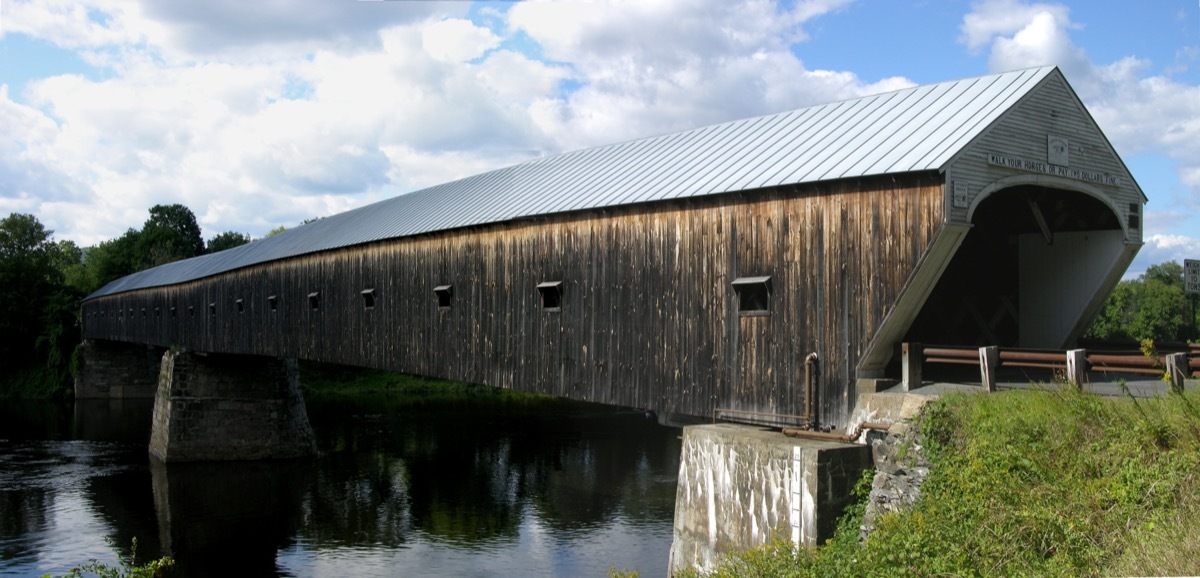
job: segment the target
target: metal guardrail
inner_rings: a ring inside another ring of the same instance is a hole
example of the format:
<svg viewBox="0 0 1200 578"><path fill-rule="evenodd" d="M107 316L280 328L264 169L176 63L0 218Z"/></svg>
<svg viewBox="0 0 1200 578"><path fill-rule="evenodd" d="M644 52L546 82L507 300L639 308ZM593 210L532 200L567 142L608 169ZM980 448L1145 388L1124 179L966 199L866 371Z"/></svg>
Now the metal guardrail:
<svg viewBox="0 0 1200 578"><path fill-rule="evenodd" d="M1158 356L1147 356L1135 347L1119 349L1080 349L1056 351L1012 348L933 345L903 343L903 379L906 388L921 381L922 367L927 364L960 365L979 367L981 374L981 383L990 391L994 391L997 371L1002 367L1049 369L1058 372L1069 382L1078 385L1088 382L1088 372L1168 376L1173 388L1182 389L1184 379L1200 377L1200 344L1174 344L1162 347Z"/></svg>

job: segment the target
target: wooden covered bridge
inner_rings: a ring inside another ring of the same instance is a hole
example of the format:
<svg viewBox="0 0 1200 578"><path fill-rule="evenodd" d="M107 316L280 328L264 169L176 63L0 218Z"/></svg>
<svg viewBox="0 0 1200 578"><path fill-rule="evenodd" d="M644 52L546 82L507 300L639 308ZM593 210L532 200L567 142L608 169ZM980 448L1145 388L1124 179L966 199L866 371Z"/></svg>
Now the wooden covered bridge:
<svg viewBox="0 0 1200 578"><path fill-rule="evenodd" d="M82 303L85 340L145 344L204 352L310 360L373 367L708 419L717 412L765 423L803 423L808 402L820 413L807 420L843 427L857 392L898 374L901 342L1062 348L1077 339L1141 246L1143 193L1057 67L1044 67L929 85L548 157L399 196L225 251L157 267L112 282ZM814 397L805 399L806 369L813 370Z"/></svg>

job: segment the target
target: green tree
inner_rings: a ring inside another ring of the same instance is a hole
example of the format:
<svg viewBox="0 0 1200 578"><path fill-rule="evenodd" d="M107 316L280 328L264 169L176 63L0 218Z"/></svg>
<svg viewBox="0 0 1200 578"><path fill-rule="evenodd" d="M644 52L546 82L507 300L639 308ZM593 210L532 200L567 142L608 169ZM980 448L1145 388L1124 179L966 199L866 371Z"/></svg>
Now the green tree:
<svg viewBox="0 0 1200 578"><path fill-rule="evenodd" d="M49 232L33 215L14 213L0 221L0 380L8 382L23 380L35 382L32 389L56 389L65 385L69 376L69 352L78 339L77 302L79 295L65 283L64 271L76 263L81 254L73 243L54 243Z"/></svg>
<svg viewBox="0 0 1200 578"><path fill-rule="evenodd" d="M155 205L149 210L150 217L143 226L138 241L138 248L141 259L140 268L149 268L199 255L204 252L204 242L194 214L186 206L179 204Z"/></svg>
<svg viewBox="0 0 1200 578"><path fill-rule="evenodd" d="M1174 261L1149 266L1146 271L1135 280L1120 282L1108 299L1103 310L1093 322L1085 334L1087 338L1107 340L1129 340L1180 341L1194 337L1195 318L1183 289L1183 267Z"/></svg>
<svg viewBox="0 0 1200 578"><path fill-rule="evenodd" d="M248 243L252 240L250 236L245 234L232 231L228 231L219 234L208 240L206 250L207 253L213 253L243 245Z"/></svg>
<svg viewBox="0 0 1200 578"><path fill-rule="evenodd" d="M33 345L40 328L41 305L52 287L62 282L55 266L51 248L50 234L33 215L13 213L0 222L0 356L6 365L26 358L33 353Z"/></svg>
<svg viewBox="0 0 1200 578"><path fill-rule="evenodd" d="M1184 288L1183 266L1176 262L1170 261L1163 263L1149 266L1143 274L1138 278L1144 282L1156 281L1165 285Z"/></svg>
<svg viewBox="0 0 1200 578"><path fill-rule="evenodd" d="M116 279L136 272L142 269L142 257L140 251L141 232L131 228L119 237L103 242L83 252L83 265L87 272L82 276L87 285L84 292L89 293Z"/></svg>
<svg viewBox="0 0 1200 578"><path fill-rule="evenodd" d="M1149 278L1143 274L1135 312L1130 325L1131 336L1140 339L1151 339L1155 341L1182 341L1188 337L1188 304L1182 286L1165 283L1157 278Z"/></svg>
<svg viewBox="0 0 1200 578"><path fill-rule="evenodd" d="M1128 331L1133 313L1136 296L1135 284L1131 281L1121 281L1115 288L1106 301L1104 308L1094 320L1086 332L1085 337L1093 339L1106 340L1133 340Z"/></svg>

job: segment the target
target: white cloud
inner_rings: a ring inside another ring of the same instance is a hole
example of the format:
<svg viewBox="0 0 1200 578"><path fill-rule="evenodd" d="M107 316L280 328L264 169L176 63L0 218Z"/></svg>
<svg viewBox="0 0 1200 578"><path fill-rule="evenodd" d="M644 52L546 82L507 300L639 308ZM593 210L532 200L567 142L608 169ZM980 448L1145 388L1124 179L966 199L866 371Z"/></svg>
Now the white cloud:
<svg viewBox="0 0 1200 578"><path fill-rule="evenodd" d="M113 0L7 0L3 7L5 33L19 33L43 39L65 48L78 48L134 44L145 41L161 31L155 24L141 17L140 8L136 3Z"/></svg>
<svg viewBox="0 0 1200 578"><path fill-rule="evenodd" d="M152 204L181 202L194 210L207 237L227 229L259 235L276 226L341 211L378 199L548 154L907 86L908 80L894 77L869 85L850 72L808 70L792 51L806 36L803 25L846 4L850 0L802 1L784 7L766 0L732 3L713 0L598 1L593 3L521 3L486 15L487 28L461 18L466 9L461 3L408 2L331 4L324 2L121 3L116 0L82 0L76 5L48 0L15 3L20 32L73 48L109 71L102 80L62 75L28 83L24 106L2 98L9 114L21 113L24 132L0 143L0 169L8 184L0 186L0 207L34 211L61 234L88 245L142 224Z"/></svg>
<svg viewBox="0 0 1200 578"><path fill-rule="evenodd" d="M1039 3L1028 4L1015 0L986 0L973 6L972 11L963 17L960 40L973 51L977 51L990 44L998 37L1011 35L1029 27L1032 22L1039 20L1050 20L1064 27L1074 27L1069 21L1069 9L1064 5Z"/></svg>
<svg viewBox="0 0 1200 578"><path fill-rule="evenodd" d="M422 45L427 53L435 60L442 62L465 62L476 58L499 45L502 40L488 29L475 26L472 22L462 19L448 19L426 24L422 30Z"/></svg>
<svg viewBox="0 0 1200 578"><path fill-rule="evenodd" d="M1182 264L1185 259L1193 259L1200 258L1200 239L1183 235L1156 234L1147 236L1144 240L1145 242L1136 259L1127 272L1124 279L1134 279L1146 270L1151 265L1172 261Z"/></svg>
<svg viewBox="0 0 1200 578"><path fill-rule="evenodd" d="M242 0L211 0L203 2L164 2L156 0L142 0L146 15L163 26L166 33L161 44L190 54L213 55L245 59L263 56L247 54L248 49L275 55L293 54L298 50L338 47L349 50L378 46L378 31L383 28L419 22L434 15L455 15L465 13L465 2L343 2L323 0L262 0L249 2Z"/></svg>
<svg viewBox="0 0 1200 578"><path fill-rule="evenodd" d="M1163 191L1146 191L1152 201L1178 203L1200 211L1200 86L1160 75L1148 75L1149 63L1131 55L1108 64L1094 62L1070 39L1070 30L1078 27L1070 21L1067 7L1053 4L1026 4L1012 0L980 2L963 20L961 41L974 50L990 45L989 65L995 72L1049 64L1059 65L1119 154L1126 156L1149 153L1173 159L1178 165L1177 177L1186 189L1178 199L1157 198ZM1195 236L1149 235L1137 263L1153 263L1183 255L1181 247L1188 247L1196 255L1200 244Z"/></svg>
<svg viewBox="0 0 1200 578"><path fill-rule="evenodd" d="M1033 13L1032 19L1023 27L1010 37L1000 36L994 40L988 66L995 71L1006 71L1051 63L1056 64L1068 74L1088 71L1089 64L1084 51L1072 44L1066 29L1069 23L1049 11Z"/></svg>
<svg viewBox="0 0 1200 578"><path fill-rule="evenodd" d="M610 0L585 3L524 2L511 8L508 21L513 31L523 32L540 44L549 60L571 63L572 77L581 87L557 99L547 99L536 104L533 113L535 123L567 149L589 146L860 95L881 87L866 85L851 73L808 70L792 51L793 44L807 37L801 27L806 21L844 6L847 1L799 2L789 9L761 0L739 3L711 0L692 2ZM889 79L884 86L891 88L911 84L901 79Z"/></svg>
<svg viewBox="0 0 1200 578"><path fill-rule="evenodd" d="M158 203L183 203L194 210L207 236L229 229L261 235L275 226L343 211L373 200L529 158L546 150L527 109L554 89L564 73L559 69L508 51L496 51L478 63L469 62L500 41L485 30L461 26L462 21L432 20L380 29L374 47L349 50L332 47L269 62L223 58L165 62L141 52L118 52L119 64L112 76L100 81L71 74L30 82L26 94L28 106L14 103L3 93L0 116L22 130L0 139L8 163L1 162L0 209L36 211L61 233L89 245L144 222L146 208ZM425 50L429 39L448 34L470 39L468 50L432 55ZM60 194L51 189L54 183L64 183Z"/></svg>

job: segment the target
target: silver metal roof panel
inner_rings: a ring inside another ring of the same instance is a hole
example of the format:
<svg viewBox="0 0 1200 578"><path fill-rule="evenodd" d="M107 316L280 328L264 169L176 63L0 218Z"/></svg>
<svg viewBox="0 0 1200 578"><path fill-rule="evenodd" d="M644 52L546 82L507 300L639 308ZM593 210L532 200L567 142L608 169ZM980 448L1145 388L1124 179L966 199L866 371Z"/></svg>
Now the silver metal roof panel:
<svg viewBox="0 0 1200 578"><path fill-rule="evenodd" d="M778 120L771 132L766 133L757 148L750 154L720 182L713 183L713 190L719 192L728 192L734 190L740 184L752 182L755 176L761 173L763 166L772 163L778 156L787 143L793 141L793 136L801 123L800 119L807 113L811 113L811 109L806 109L802 111L794 111L794 114L786 114L775 115Z"/></svg>
<svg viewBox="0 0 1200 578"><path fill-rule="evenodd" d="M833 179L939 169L1056 69L1044 67L918 87L545 157L420 190L319 220L243 246L161 266L118 279L92 294L88 299L136 289L181 283L262 263L364 243L544 215Z"/></svg>
<svg viewBox="0 0 1200 578"><path fill-rule="evenodd" d="M937 125L927 138L930 145L919 151L910 151L911 161L902 158L900 162L924 169L939 156L940 152L945 151L951 143L956 141L959 133L972 131L977 125L980 119L985 118L1000 104L1004 102L1003 98L1012 85L999 79L986 79L992 81L986 83L982 91L973 98L966 106L956 109L952 115Z"/></svg>
<svg viewBox="0 0 1200 578"><path fill-rule="evenodd" d="M839 178L855 174L873 174L883 166L890 166L902 154L897 151L915 130L927 122L936 112L951 100L946 96L954 92L961 92L965 87L962 83L953 85L937 85L918 88L911 92L911 97L904 101L904 106L897 106L892 122L882 127L883 137L862 148L864 152L860 159L847 162L847 166L838 174Z"/></svg>
<svg viewBox="0 0 1200 578"><path fill-rule="evenodd" d="M732 144L734 152L727 163L723 163L709 174L706 179L696 185L696 189L714 192L726 192L743 179L738 176L753 165L753 159L760 157L775 139L775 135L786 119L786 115L774 115L767 117L763 117L754 125L752 134L742 136L739 143Z"/></svg>

